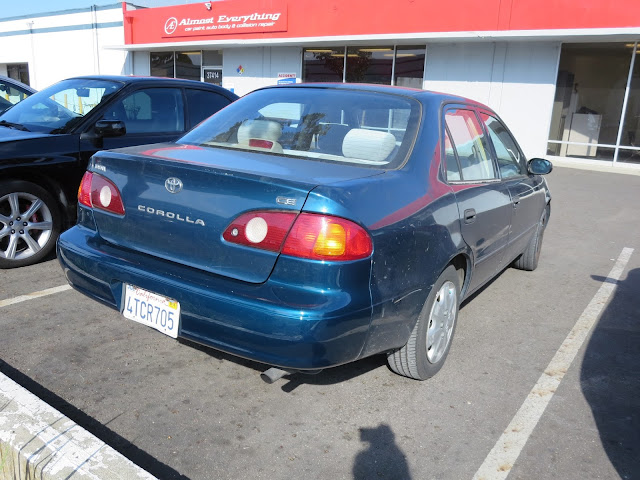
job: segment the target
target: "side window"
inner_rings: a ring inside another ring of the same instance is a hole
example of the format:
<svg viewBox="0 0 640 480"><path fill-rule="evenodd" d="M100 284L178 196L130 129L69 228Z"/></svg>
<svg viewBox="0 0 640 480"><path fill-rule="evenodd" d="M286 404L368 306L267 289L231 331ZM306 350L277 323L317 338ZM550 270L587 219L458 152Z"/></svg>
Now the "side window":
<svg viewBox="0 0 640 480"><path fill-rule="evenodd" d="M149 88L136 91L119 100L106 111L103 118L109 120L120 120L125 123L127 134L152 133L179 133L185 131L184 110L181 90L176 88Z"/></svg>
<svg viewBox="0 0 640 480"><path fill-rule="evenodd" d="M5 103L9 106L15 104L24 99L29 95L29 93L20 88L14 86L10 84L0 81L0 105Z"/></svg>
<svg viewBox="0 0 640 480"><path fill-rule="evenodd" d="M228 105L231 102L224 96L214 92L204 90L190 89L186 89L186 95L188 107L188 117L190 127L194 127L202 121Z"/></svg>
<svg viewBox="0 0 640 480"><path fill-rule="evenodd" d="M461 176L459 167L455 152L452 145L448 132L449 131L445 131L445 165L446 169L447 181L461 181Z"/></svg>
<svg viewBox="0 0 640 480"><path fill-rule="evenodd" d="M447 110L445 116L445 121L451 136L451 141L458 158L461 170L462 181L479 181L497 179L497 174L487 147L487 142L478 118L473 111L463 109Z"/></svg>
<svg viewBox="0 0 640 480"><path fill-rule="evenodd" d="M500 173L502 178L507 178L526 174L526 169L524 165L524 158L517 144L501 122L494 117L482 112L480 116L486 127L496 152Z"/></svg>

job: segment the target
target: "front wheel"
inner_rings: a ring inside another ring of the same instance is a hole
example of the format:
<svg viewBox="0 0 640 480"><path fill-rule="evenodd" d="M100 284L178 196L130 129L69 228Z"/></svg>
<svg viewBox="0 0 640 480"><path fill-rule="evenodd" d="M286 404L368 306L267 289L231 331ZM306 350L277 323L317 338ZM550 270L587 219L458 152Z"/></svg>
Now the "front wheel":
<svg viewBox="0 0 640 480"><path fill-rule="evenodd" d="M394 372L407 377L419 380L425 380L435 375L442 367L448 354L456 327L460 300L459 296L460 290L458 273L453 266L449 266L440 276L433 286L416 324L406 345L388 355L388 364Z"/></svg>
<svg viewBox="0 0 640 480"><path fill-rule="evenodd" d="M59 207L54 198L43 188L33 183L19 180L0 182L0 269L14 268L33 264L41 260L50 253L54 246L61 229L61 216Z"/></svg>

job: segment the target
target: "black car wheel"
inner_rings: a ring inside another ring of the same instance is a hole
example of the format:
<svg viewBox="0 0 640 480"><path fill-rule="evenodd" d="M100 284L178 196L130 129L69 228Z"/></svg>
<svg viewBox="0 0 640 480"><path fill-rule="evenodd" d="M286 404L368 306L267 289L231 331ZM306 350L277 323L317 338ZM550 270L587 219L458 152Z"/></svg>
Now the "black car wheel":
<svg viewBox="0 0 640 480"><path fill-rule="evenodd" d="M38 262L51 252L61 229L61 216L59 207L54 198L43 188L30 182L15 180L6 182L0 182L0 269L4 269L25 266Z"/></svg>
<svg viewBox="0 0 640 480"><path fill-rule="evenodd" d="M514 261L513 265L515 268L527 271L532 271L537 268L543 239L547 223L549 207L547 205L536 228L536 231L527 246L524 252Z"/></svg>
<svg viewBox="0 0 640 480"><path fill-rule="evenodd" d="M460 281L457 271L453 266L449 266L440 276L433 286L416 324L406 345L388 355L388 362L390 367L394 372L407 377L420 380L425 380L433 376L440 370L446 359L451 345L457 321L459 303Z"/></svg>

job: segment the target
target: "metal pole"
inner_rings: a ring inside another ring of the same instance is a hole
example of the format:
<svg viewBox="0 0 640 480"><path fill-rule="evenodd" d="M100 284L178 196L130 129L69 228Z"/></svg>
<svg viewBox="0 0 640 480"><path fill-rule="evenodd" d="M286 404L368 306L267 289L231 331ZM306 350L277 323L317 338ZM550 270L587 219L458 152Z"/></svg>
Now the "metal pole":
<svg viewBox="0 0 640 480"><path fill-rule="evenodd" d="M393 51L392 64L391 83L392 86L396 85L395 84L395 71L396 61L397 49L397 45L394 45Z"/></svg>
<svg viewBox="0 0 640 480"><path fill-rule="evenodd" d="M343 83L346 83L347 62L348 51L348 47L346 45L344 48L344 53L343 72Z"/></svg>
<svg viewBox="0 0 640 480"><path fill-rule="evenodd" d="M638 46L638 42L636 41L633 48L628 77L623 103L621 115L621 119L618 131L613 161L614 165L617 162L623 130L624 128L625 116L627 108L630 87L632 80L636 54L636 50Z"/></svg>

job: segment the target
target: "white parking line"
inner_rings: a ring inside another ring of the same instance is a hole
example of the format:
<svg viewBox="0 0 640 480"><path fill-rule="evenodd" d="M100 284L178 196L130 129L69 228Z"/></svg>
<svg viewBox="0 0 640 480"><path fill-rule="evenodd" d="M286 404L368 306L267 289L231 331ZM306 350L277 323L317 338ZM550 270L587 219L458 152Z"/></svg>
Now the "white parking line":
<svg viewBox="0 0 640 480"><path fill-rule="evenodd" d="M566 338L516 414L474 476L472 480L494 480L505 479L508 475L563 378L600 315L609 298L613 292L621 275L633 252L633 248L624 248L611 271Z"/></svg>
<svg viewBox="0 0 640 480"><path fill-rule="evenodd" d="M69 285L60 286L20 296L9 299L4 300L0 300L0 308L7 306L41 297L58 293L71 289Z"/></svg>

